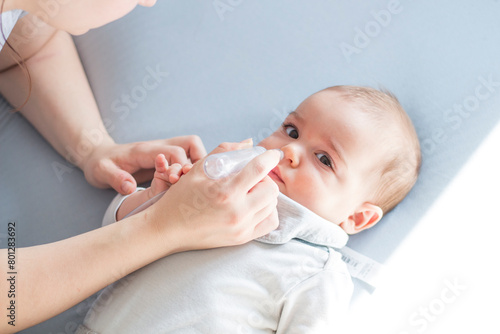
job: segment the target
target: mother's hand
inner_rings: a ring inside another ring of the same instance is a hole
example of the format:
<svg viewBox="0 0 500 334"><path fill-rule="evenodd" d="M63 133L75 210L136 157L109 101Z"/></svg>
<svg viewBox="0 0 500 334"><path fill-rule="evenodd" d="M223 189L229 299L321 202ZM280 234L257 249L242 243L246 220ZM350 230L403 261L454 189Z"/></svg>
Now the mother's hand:
<svg viewBox="0 0 500 334"><path fill-rule="evenodd" d="M210 179L203 173L203 160L195 164L192 169L167 191L162 198L145 212L150 223L154 224L156 230L161 234L165 234L165 239L169 239L167 235L173 231L178 238L175 246L177 251L209 248L241 244L266 234L278 227L277 200L279 190L274 181L266 175L279 163L279 153L270 150L255 158L238 174L223 179L215 180ZM231 144L227 143L219 146L213 153L234 149L243 148L244 144ZM171 249L172 245L159 245L159 247Z"/></svg>
<svg viewBox="0 0 500 334"><path fill-rule="evenodd" d="M184 136L161 140L157 140L124 144L117 144L98 146L94 150L88 157L83 165L82 169L88 182L94 186L101 188L106 188L110 186L120 193L124 195L132 193L136 188L137 184L151 179L154 172L154 162L157 155L163 153L170 164L179 163L182 165L190 161L194 163L202 158L206 155L206 151L200 137L194 136Z"/></svg>

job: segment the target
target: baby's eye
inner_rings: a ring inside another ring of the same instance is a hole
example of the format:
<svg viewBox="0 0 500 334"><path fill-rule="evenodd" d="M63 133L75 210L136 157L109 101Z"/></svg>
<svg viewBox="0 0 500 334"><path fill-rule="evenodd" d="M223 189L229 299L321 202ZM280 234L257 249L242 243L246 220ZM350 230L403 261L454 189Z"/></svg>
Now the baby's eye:
<svg viewBox="0 0 500 334"><path fill-rule="evenodd" d="M288 125L284 124L283 126L288 136L294 139L297 139L299 136L298 132L294 126L290 125Z"/></svg>
<svg viewBox="0 0 500 334"><path fill-rule="evenodd" d="M331 159L325 154L321 153L316 154L320 162L329 167L332 167Z"/></svg>

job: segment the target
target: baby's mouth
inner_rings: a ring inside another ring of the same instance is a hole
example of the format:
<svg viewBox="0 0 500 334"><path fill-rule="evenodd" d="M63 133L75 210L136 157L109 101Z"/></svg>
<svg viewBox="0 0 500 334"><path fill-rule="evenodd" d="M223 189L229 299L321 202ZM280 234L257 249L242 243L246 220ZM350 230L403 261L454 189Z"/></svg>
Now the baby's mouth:
<svg viewBox="0 0 500 334"><path fill-rule="evenodd" d="M284 183L281 177L281 174L278 167L275 167L268 175L276 182Z"/></svg>

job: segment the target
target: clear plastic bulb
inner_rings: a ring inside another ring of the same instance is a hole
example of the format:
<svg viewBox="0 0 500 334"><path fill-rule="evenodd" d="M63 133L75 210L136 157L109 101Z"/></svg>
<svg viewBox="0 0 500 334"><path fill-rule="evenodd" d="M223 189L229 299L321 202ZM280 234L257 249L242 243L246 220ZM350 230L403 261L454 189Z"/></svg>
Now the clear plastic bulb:
<svg viewBox="0 0 500 334"><path fill-rule="evenodd" d="M266 151L266 149L260 146L256 146L248 149L224 152L212 155L205 160L204 167L205 174L212 179L219 179L241 171L252 159ZM159 200L165 192L164 191L145 202L123 218L126 218L144 210ZM284 152L280 150L279 151L281 155L280 160L284 158Z"/></svg>
<svg viewBox="0 0 500 334"><path fill-rule="evenodd" d="M254 158L266 151L266 149L260 146L256 146L248 149L229 151L211 155L205 160L204 167L205 174L212 179L218 179L223 178L240 171Z"/></svg>

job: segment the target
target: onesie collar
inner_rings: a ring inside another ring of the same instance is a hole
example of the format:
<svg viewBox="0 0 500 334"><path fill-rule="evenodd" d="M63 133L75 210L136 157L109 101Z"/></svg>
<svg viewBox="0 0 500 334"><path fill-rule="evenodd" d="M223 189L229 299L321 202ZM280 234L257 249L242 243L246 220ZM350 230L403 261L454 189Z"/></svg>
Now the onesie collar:
<svg viewBox="0 0 500 334"><path fill-rule="evenodd" d="M280 193L278 197L278 207L279 225L277 229L262 237L255 239L257 241L270 244L283 244L293 239L299 239L310 243L339 249L345 246L348 240L348 235L341 227L321 217L305 207L286 196Z"/></svg>

